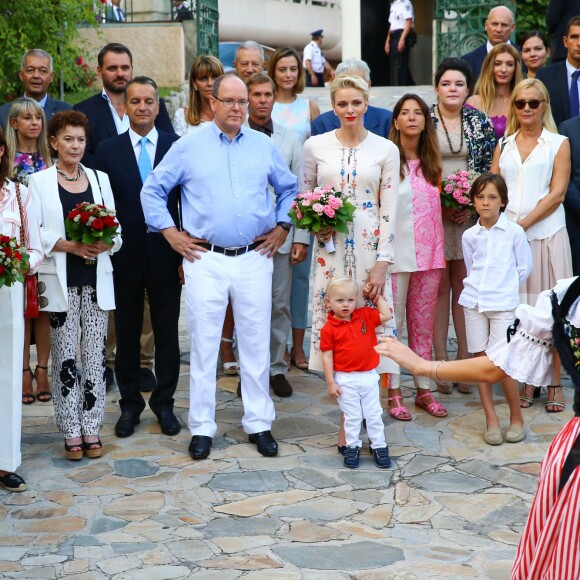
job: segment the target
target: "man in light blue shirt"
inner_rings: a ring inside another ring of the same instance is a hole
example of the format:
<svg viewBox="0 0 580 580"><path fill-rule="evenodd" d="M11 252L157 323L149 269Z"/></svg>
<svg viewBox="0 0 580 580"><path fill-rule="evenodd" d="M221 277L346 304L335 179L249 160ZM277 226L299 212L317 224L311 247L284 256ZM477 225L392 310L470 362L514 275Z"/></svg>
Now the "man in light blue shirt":
<svg viewBox="0 0 580 580"><path fill-rule="evenodd" d="M242 425L261 455L276 456L279 447L269 431L275 414L269 391L269 349L272 271L272 258L286 239L290 224L288 212L297 192L297 179L290 171L272 140L257 131L242 126L246 116L248 94L245 84L236 75L223 75L214 82L211 105L215 121L177 141L145 182L141 195L146 222L151 230L161 231L173 248L184 257L186 317L191 340L189 426L192 436L189 452L193 459L204 459L209 455L212 439L216 433L215 408L216 368L222 325L228 301L232 303L239 345L244 413ZM167 195L177 185L182 187L183 231L178 231L167 209ZM276 195L275 207L267 185L272 186Z"/></svg>

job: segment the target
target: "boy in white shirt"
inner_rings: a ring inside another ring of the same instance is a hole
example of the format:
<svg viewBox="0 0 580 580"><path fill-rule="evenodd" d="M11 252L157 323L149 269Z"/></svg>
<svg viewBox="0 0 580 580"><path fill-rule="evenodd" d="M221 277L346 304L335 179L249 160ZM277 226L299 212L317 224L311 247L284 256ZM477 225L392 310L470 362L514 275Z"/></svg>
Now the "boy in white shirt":
<svg viewBox="0 0 580 580"><path fill-rule="evenodd" d="M503 212L508 202L508 193L505 181L501 175L485 173L475 180L470 191L470 198L480 218L476 224L464 232L462 240L463 252L468 276L463 280L464 288L458 302L464 307L467 334L468 350L476 356L483 356L486 350L505 336L508 328L514 321L514 312L519 303L518 289L531 273L532 257L526 235L522 227L508 220ZM522 441L525 437L524 422L520 407L517 381L506 377L502 385L510 410L510 426L506 432L505 441L512 443ZM486 418L487 427L484 439L489 445L500 445L503 441L500 425L493 403L492 384L478 382L477 386Z"/></svg>

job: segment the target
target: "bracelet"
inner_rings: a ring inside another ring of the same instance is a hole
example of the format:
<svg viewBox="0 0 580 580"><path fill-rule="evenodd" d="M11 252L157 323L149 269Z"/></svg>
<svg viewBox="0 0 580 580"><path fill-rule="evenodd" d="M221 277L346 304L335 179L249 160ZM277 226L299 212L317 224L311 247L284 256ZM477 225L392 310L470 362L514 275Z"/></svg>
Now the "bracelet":
<svg viewBox="0 0 580 580"><path fill-rule="evenodd" d="M435 380L439 382L441 381L441 380L438 374L439 368L445 361L441 360L437 362L434 368L434 372Z"/></svg>

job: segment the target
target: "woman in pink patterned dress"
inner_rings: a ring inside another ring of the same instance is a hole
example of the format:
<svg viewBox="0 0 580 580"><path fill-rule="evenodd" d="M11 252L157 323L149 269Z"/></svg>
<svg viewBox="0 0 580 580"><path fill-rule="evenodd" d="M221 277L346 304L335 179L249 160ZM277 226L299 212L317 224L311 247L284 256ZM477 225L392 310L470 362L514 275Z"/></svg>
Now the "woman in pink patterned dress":
<svg viewBox="0 0 580 580"><path fill-rule="evenodd" d="M390 135L390 139L399 147L401 162L399 194L397 204L397 217L395 231L395 263L393 267L393 291L397 332L400 336L406 314L409 347L424 359L431 359L434 322L441 271L445 267L444 248L444 238L439 188L442 166L438 140L426 103L416 94L406 94L395 105ZM436 401L431 391L429 377L413 377L417 391L415 405L426 410L430 414L437 417L447 416L447 410ZM400 374L392 374L388 402L390 415L397 420L410 421L412 416L404 405L400 387Z"/></svg>

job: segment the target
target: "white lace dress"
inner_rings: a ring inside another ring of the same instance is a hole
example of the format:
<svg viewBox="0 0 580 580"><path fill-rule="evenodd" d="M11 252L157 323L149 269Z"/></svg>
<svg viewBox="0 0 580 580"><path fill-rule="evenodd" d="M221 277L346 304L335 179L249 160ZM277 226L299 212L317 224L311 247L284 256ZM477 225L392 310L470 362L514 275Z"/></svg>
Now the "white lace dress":
<svg viewBox="0 0 580 580"><path fill-rule="evenodd" d="M209 121L201 121L199 125L192 125L188 124L185 115L185 108L179 108L175 113L173 121L173 126L176 134L180 136L180 137L194 132Z"/></svg>

